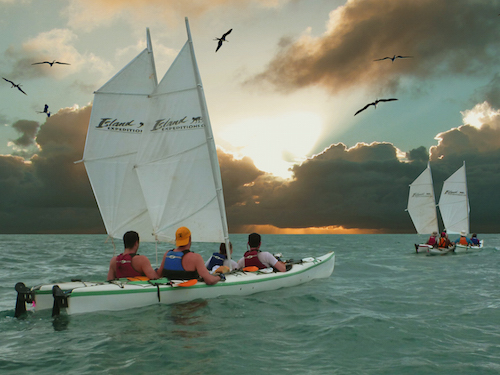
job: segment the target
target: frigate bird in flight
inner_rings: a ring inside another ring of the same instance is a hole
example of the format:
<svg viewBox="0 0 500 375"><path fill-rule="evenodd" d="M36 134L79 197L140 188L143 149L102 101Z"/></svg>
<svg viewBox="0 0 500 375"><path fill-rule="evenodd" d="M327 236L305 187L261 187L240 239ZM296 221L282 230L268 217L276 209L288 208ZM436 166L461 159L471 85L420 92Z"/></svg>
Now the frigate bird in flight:
<svg viewBox="0 0 500 375"><path fill-rule="evenodd" d="M21 85L20 84L16 84L13 82L3 77L2 77L4 80L10 83L11 83L12 86L10 87L12 88L16 87L17 89L26 95L28 95L21 89Z"/></svg>
<svg viewBox="0 0 500 375"><path fill-rule="evenodd" d="M393 57L386 57L379 59L373 60L376 61L386 60L387 59L392 60L393 63L395 59L402 58L413 58L413 56L405 56L397 55L399 56L394 55Z"/></svg>
<svg viewBox="0 0 500 375"><path fill-rule="evenodd" d="M31 64L31 65L44 64L48 64L52 67L55 64L70 65L72 64L56 61L57 60L53 60L52 62L47 61L39 62Z"/></svg>
<svg viewBox="0 0 500 375"><path fill-rule="evenodd" d="M375 101L366 105L366 106L359 110L354 114L354 116L368 108L368 107L372 105L376 108L376 107L379 102L383 102L394 101L399 100L395 98L391 98L389 99L378 99Z"/></svg>
<svg viewBox="0 0 500 375"><path fill-rule="evenodd" d="M213 40L218 40L218 45L215 52L217 52L220 48L222 46L223 42L228 41L225 39L227 35L231 33L232 29L230 29L230 30L223 34L221 38L216 38Z"/></svg>
<svg viewBox="0 0 500 375"><path fill-rule="evenodd" d="M50 116L50 115L48 111L48 105L46 104L45 103L43 111L37 111L37 113L44 113L48 114L49 118Z"/></svg>

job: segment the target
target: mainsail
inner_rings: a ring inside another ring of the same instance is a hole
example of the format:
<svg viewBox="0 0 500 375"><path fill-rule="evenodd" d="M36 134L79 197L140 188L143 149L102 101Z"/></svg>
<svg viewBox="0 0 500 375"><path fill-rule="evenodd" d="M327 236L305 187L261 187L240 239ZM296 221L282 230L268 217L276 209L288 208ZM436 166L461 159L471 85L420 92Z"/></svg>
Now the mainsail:
<svg viewBox="0 0 500 375"><path fill-rule="evenodd" d="M148 30L147 34L148 46L125 67L99 89L95 93L83 159L108 235L115 238L121 238L125 232L132 229L140 233L141 240L153 240L151 222L136 172L133 168L141 136L146 127L149 110L149 96L157 86L157 81L152 48Z"/></svg>
<svg viewBox="0 0 500 375"><path fill-rule="evenodd" d="M467 190L465 162L461 168L460 168L444 182L439 202L439 206L444 225L448 233L460 233L462 230L469 234L469 214L470 210Z"/></svg>
<svg viewBox="0 0 500 375"><path fill-rule="evenodd" d="M410 189L407 209L416 229L418 234L428 234L438 230L438 225L435 199L430 164L428 163L427 167L413 182L410 186Z"/></svg>
<svg viewBox="0 0 500 375"><path fill-rule="evenodd" d="M158 85L148 33L148 48L112 79L96 92L84 156L84 160L105 225L109 235L119 239L126 230L136 230L143 241L165 241L174 242L176 229L182 225L191 229L193 242L228 242L228 233L220 173L212 131L191 38L188 21L186 17L188 40Z"/></svg>

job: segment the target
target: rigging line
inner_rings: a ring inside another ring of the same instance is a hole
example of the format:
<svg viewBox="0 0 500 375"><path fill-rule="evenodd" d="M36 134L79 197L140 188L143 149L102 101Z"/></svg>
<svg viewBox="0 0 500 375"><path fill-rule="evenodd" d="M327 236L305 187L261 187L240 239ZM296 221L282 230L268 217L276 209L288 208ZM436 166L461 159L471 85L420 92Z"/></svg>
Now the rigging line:
<svg viewBox="0 0 500 375"><path fill-rule="evenodd" d="M137 154L137 151L133 151L135 152L123 153L124 154L106 156L93 158L85 158L78 161L73 162L75 163L86 162L90 162L104 160L109 160L119 158L126 156Z"/></svg>
<svg viewBox="0 0 500 375"><path fill-rule="evenodd" d="M110 92L96 91L95 90L94 95L102 94L109 95L123 95L136 96L140 96L149 97L150 95L151 94L141 93L132 93L114 92Z"/></svg>
<svg viewBox="0 0 500 375"><path fill-rule="evenodd" d="M191 87L190 87L178 90L165 92L155 93L148 95L149 97L153 97L167 95L179 93L189 91L195 90L198 88L195 86Z"/></svg>
<svg viewBox="0 0 500 375"><path fill-rule="evenodd" d="M159 161L166 160L188 153L192 151L200 148L207 144L207 142L204 142L191 148L178 153L163 157L152 160L149 161L141 164L137 164L133 167L136 168L147 165L155 163Z"/></svg>

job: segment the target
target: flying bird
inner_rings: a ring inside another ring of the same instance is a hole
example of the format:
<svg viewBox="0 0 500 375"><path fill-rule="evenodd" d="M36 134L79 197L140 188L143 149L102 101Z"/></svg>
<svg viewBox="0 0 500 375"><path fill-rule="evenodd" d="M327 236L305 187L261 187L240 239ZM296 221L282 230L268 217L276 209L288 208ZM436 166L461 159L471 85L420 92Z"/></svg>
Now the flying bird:
<svg viewBox="0 0 500 375"><path fill-rule="evenodd" d="M17 89L26 95L28 95L21 89L21 85L20 84L16 84L13 82L3 77L2 77L4 80L10 83L11 83L12 86L10 87L12 88L16 87Z"/></svg>
<svg viewBox="0 0 500 375"><path fill-rule="evenodd" d="M399 100L395 98L391 98L389 99L378 99L375 101L366 105L366 106L359 110L354 114L354 116L368 108L368 107L372 105L376 108L376 107L379 102L383 102L394 101Z"/></svg>
<svg viewBox="0 0 500 375"><path fill-rule="evenodd" d="M375 61L379 61L388 59L392 60L393 63L395 59L402 58L413 58L413 56L405 56L397 55L399 56L394 55L393 57L386 57L379 59L373 60Z"/></svg>
<svg viewBox="0 0 500 375"><path fill-rule="evenodd" d="M48 111L48 105L46 104L45 103L43 111L37 111L37 113L45 113L49 114L49 118L50 116L50 115Z"/></svg>
<svg viewBox="0 0 500 375"><path fill-rule="evenodd" d="M217 52L220 48L222 46L223 42L228 41L225 39L227 35L231 33L232 29L230 29L230 30L223 34L221 38L216 38L213 40L218 40L218 45L215 52Z"/></svg>
<svg viewBox="0 0 500 375"><path fill-rule="evenodd" d="M51 62L47 61L39 62L31 64L31 65L44 64L48 64L52 67L55 64L72 65L71 64L57 61L55 60L54 60Z"/></svg>

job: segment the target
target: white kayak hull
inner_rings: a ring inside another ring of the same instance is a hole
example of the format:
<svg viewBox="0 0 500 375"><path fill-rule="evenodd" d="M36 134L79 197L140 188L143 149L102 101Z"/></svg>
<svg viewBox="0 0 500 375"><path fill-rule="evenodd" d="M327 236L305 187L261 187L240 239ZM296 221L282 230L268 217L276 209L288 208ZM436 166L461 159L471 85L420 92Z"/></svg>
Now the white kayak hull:
<svg viewBox="0 0 500 375"><path fill-rule="evenodd" d="M146 281L131 281L124 279L117 280L110 282L90 282L76 281L41 285L31 288L34 299L34 310L37 311L49 309L53 309L54 304L53 287L57 285L66 297L66 303L61 310L65 310L67 314L75 314L102 311L116 311L147 306L160 303L165 304L172 304L202 299L214 298L228 295L241 296L288 287L299 285L315 279L328 277L333 273L335 258L335 254L332 252L316 258L304 258L300 264L293 264L292 269L286 272L250 272L236 271L226 275L226 282L220 282L214 285L207 285L199 280L194 286L184 287L178 285L183 281L171 283L166 279Z"/></svg>
<svg viewBox="0 0 500 375"><path fill-rule="evenodd" d="M462 253L477 252L482 250L484 245L484 240L480 240L480 244L477 246L464 246L466 245L457 244L455 248L455 253Z"/></svg>

